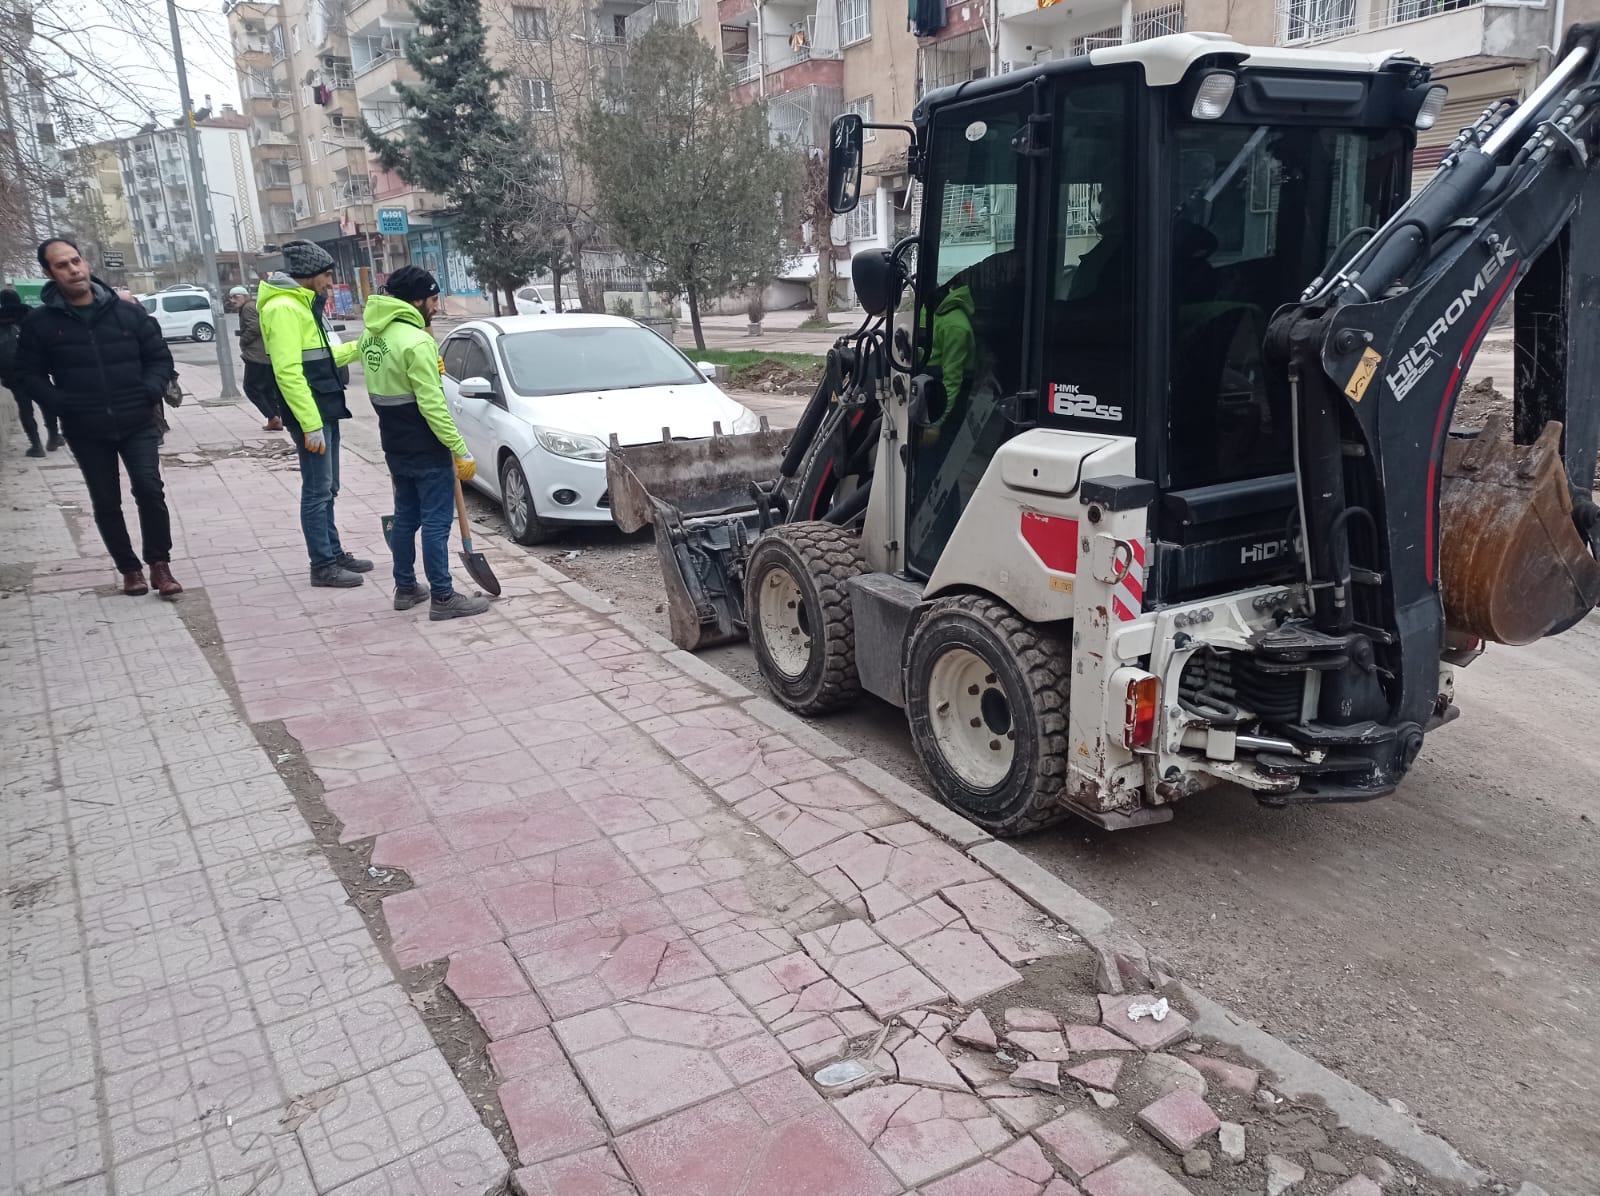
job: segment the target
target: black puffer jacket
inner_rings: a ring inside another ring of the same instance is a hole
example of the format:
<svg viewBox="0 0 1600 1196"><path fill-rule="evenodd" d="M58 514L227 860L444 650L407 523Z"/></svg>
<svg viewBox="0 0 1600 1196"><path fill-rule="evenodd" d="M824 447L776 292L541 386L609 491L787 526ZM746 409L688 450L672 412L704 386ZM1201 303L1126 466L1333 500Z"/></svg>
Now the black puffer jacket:
<svg viewBox="0 0 1600 1196"><path fill-rule="evenodd" d="M53 282L44 286L40 305L22 323L17 348L15 371L18 387L44 409L59 416L65 434L92 439L117 439L152 424L167 383L176 370L156 320L141 305L119 299L110 288L96 280L87 319L70 307Z"/></svg>

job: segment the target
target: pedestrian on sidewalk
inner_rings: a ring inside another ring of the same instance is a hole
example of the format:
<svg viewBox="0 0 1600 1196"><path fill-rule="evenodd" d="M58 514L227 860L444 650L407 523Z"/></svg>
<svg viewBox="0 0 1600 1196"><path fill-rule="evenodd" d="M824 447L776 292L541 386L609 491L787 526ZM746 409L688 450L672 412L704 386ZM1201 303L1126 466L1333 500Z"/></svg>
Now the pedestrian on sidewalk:
<svg viewBox="0 0 1600 1196"><path fill-rule="evenodd" d="M20 422L29 441L27 457L40 458L46 457L46 449L53 451L64 445L55 413L41 408L48 435L48 446L41 444L38 427L33 412L34 402L19 388L15 373L16 348L22 321L32 309L13 288L0 289L0 385L12 391L17 407Z"/></svg>
<svg viewBox="0 0 1600 1196"><path fill-rule="evenodd" d="M275 378L262 334L256 300L244 286L235 286L228 293L228 310L238 315L240 326L235 335L240 339L240 351L244 366L243 388L246 396L266 420L262 430L272 432L284 430L280 413L282 406L282 397Z"/></svg>
<svg viewBox="0 0 1600 1196"><path fill-rule="evenodd" d="M339 491L339 421L350 417L340 370L358 355L358 343L340 344L330 339L323 310L334 285L332 256L312 242L297 240L283 244L284 272L275 272L259 284L257 303L262 337L283 402L280 415L298 450L302 480L300 514L302 529L310 560L310 585L346 588L361 585L374 564L343 550L335 521L335 500Z"/></svg>
<svg viewBox="0 0 1600 1196"><path fill-rule="evenodd" d="M390 275L385 293L369 296L364 311L365 334L357 341L365 370L369 396L378 416L381 442L394 484L394 519L390 536L395 583L394 610L406 610L431 599L429 620L443 620L480 614L489 608L485 598L456 592L451 579L448 548L456 484L473 478L476 464L449 411L440 382L439 346L427 330L439 309L439 286L430 271L407 264ZM420 528L427 588L418 585L415 574L416 538Z"/></svg>
<svg viewBox="0 0 1600 1196"><path fill-rule="evenodd" d="M168 381L174 376L173 360L155 318L140 305L119 300L112 289L95 278L72 240L55 236L40 244L36 258L50 280L42 289L40 306L23 319L17 346L15 374L22 393L56 417L83 474L100 534L122 577L124 593L142 596L153 585L162 598L173 598L183 590L170 571L171 528L159 466L160 427L156 419ZM150 568L148 585L123 517L119 459L126 468L139 517L144 561Z"/></svg>

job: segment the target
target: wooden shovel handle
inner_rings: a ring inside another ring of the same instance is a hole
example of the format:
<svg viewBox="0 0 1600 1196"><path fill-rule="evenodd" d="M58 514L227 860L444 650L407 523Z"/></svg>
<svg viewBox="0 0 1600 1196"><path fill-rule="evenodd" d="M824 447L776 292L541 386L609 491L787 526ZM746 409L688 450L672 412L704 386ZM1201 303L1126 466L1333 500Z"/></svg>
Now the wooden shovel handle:
<svg viewBox="0 0 1600 1196"><path fill-rule="evenodd" d="M463 550L471 552L471 538L462 485L458 476L454 482L454 492L456 512L463 544Z"/></svg>

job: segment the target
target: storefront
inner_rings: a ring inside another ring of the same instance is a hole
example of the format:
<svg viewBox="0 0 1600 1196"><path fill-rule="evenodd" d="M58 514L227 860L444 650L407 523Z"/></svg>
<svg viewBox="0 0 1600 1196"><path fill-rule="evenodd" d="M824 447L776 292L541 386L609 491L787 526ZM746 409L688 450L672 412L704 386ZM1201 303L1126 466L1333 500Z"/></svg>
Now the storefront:
<svg viewBox="0 0 1600 1196"><path fill-rule="evenodd" d="M456 244L448 222L440 222L427 227L413 227L405 238L411 262L429 270L438 280L442 293L448 296L482 297L483 293L474 275L471 262Z"/></svg>

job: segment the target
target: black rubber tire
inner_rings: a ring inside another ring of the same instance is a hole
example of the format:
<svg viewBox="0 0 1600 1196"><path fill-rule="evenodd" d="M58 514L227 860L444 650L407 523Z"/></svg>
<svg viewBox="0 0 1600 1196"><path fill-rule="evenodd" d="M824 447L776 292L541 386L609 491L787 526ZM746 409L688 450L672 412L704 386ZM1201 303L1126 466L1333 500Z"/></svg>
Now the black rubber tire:
<svg viewBox="0 0 1600 1196"><path fill-rule="evenodd" d="M211 324L202 322L194 326L191 336L194 342L201 343L209 343L214 339L215 329Z"/></svg>
<svg viewBox="0 0 1600 1196"><path fill-rule="evenodd" d="M915 750L942 801L993 835L1004 838L1025 834L1061 820L1069 813L1063 805L1069 762L1068 706L1070 683L1070 641L1064 633L1028 622L1006 604L981 594L963 594L937 600L917 625L908 648L907 714ZM985 791L972 788L947 764L930 719L930 679L934 664L947 648L964 648L984 661L996 676L1009 708L1015 747L1011 769L998 785Z"/></svg>
<svg viewBox="0 0 1600 1196"><path fill-rule="evenodd" d="M750 638L761 673L780 703L797 714L814 715L842 710L854 704L861 691L856 667L853 618L846 581L866 571L857 537L839 526L821 522L805 522L778 526L760 536L751 551L746 570L746 612ZM761 585L776 568L788 572L799 590L812 647L806 665L797 677L789 677L774 664L762 633L758 603Z"/></svg>
<svg viewBox="0 0 1600 1196"><path fill-rule="evenodd" d="M556 531L550 525L540 520L533 502L531 488L515 456L507 455L500 468L500 486L502 513L505 520L507 534L517 543L526 546L538 545L549 540ZM507 491L507 480L514 470L527 498L526 526L519 529L511 510L505 499Z"/></svg>

